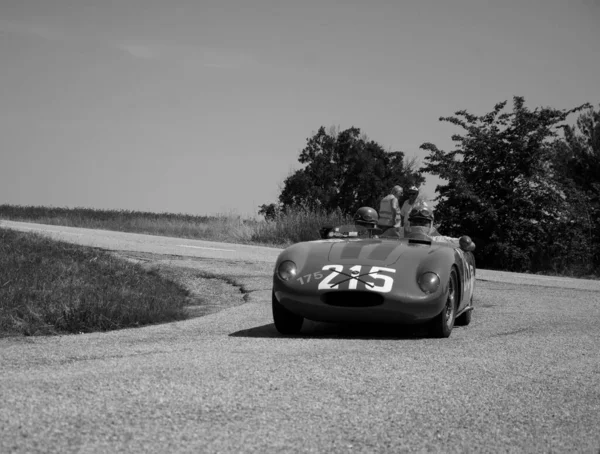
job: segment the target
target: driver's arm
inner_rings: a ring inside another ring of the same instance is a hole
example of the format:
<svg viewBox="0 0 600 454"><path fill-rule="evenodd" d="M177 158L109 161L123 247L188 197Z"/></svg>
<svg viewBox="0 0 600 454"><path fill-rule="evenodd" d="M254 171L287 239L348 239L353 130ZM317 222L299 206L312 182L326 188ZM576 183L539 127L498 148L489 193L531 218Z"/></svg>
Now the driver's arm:
<svg viewBox="0 0 600 454"><path fill-rule="evenodd" d="M408 213L407 212L406 204L404 204L401 209L400 208L399 214L401 221L401 226L403 227L405 223L405 217Z"/></svg>
<svg viewBox="0 0 600 454"><path fill-rule="evenodd" d="M443 242L452 243L458 245L459 243L459 238L450 237L441 235L437 234L439 235L431 235L430 237L432 241L437 242Z"/></svg>

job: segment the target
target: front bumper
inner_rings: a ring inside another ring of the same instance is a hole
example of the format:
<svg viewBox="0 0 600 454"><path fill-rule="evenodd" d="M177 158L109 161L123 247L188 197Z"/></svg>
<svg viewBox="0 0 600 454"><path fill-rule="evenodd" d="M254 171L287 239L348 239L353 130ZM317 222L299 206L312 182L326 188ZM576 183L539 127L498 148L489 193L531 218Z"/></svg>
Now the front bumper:
<svg viewBox="0 0 600 454"><path fill-rule="evenodd" d="M275 299L288 310L293 313L314 321L331 322L350 322L405 324L417 324L431 320L443 310L446 300L446 291L430 296L422 296L413 298L393 296L389 294L383 295L381 304L364 307L349 307L327 304L321 299L322 294L303 294L290 291L283 286L274 286Z"/></svg>

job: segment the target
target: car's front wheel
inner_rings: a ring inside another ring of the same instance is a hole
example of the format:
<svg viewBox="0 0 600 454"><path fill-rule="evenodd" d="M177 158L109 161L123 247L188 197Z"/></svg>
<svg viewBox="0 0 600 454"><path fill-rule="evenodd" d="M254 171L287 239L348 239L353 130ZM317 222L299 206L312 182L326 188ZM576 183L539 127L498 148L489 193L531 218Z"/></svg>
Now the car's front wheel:
<svg viewBox="0 0 600 454"><path fill-rule="evenodd" d="M446 338L450 336L455 323L456 307L457 297L458 299L457 276L456 271L452 268L448 283L448 291L445 305L441 313L432 320L430 327L430 333L433 337L442 338Z"/></svg>
<svg viewBox="0 0 600 454"><path fill-rule="evenodd" d="M275 296L274 291L272 294L272 308L274 323L278 332L288 335L297 334L300 332L304 318L291 312L281 305Z"/></svg>

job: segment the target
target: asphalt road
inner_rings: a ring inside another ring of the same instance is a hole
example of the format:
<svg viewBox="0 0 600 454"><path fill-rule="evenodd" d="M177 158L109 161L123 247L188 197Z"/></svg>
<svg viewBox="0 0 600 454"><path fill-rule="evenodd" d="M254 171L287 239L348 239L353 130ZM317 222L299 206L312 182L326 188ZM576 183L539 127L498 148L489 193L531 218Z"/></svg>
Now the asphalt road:
<svg viewBox="0 0 600 454"><path fill-rule="evenodd" d="M600 282L478 271L473 322L469 327L455 329L449 339L425 339L419 330L306 323L300 336L289 338L279 336L272 324L270 309L270 284L273 262L279 251L275 249L112 232L0 221L0 226L47 231L53 237L117 251L208 276L227 276L215 298L238 302L219 312L182 322L107 333L36 338L0 339L0 452L204 452L208 453L269 452L581 452L600 453ZM200 286L208 281L198 278Z"/></svg>

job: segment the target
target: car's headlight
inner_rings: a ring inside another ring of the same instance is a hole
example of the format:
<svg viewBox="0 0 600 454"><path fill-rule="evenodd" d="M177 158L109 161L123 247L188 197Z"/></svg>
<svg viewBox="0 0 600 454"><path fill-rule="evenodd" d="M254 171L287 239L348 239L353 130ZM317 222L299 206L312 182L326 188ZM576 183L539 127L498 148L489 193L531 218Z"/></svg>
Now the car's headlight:
<svg viewBox="0 0 600 454"><path fill-rule="evenodd" d="M435 273L431 272L425 272L419 276L417 281L419 286L424 293L429 294L435 293L439 288L440 284L440 280L439 276Z"/></svg>
<svg viewBox="0 0 600 454"><path fill-rule="evenodd" d="M297 269L296 264L292 261L286 260L281 263L278 267L277 272L279 276L282 280L287 281L294 278L297 274Z"/></svg>

